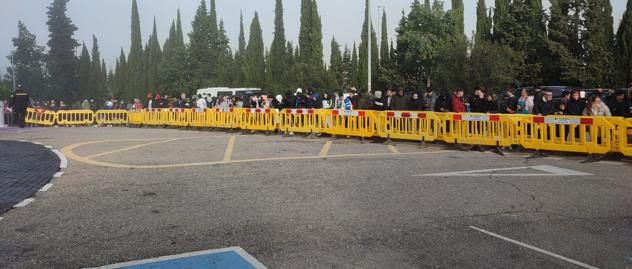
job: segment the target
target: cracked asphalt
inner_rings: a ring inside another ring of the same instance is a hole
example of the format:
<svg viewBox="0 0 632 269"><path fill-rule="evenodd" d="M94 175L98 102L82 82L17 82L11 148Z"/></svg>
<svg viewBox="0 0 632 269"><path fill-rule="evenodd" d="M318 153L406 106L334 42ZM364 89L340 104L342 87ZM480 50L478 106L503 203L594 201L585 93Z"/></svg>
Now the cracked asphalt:
<svg viewBox="0 0 632 269"><path fill-rule="evenodd" d="M632 165L629 161L582 164L583 156L567 155L528 160L526 152L510 152L505 157L490 153L446 151L442 145L433 143L422 149L412 143L396 142L397 155L387 146L344 139L334 141L321 159L327 138L312 139L185 130L108 128L50 128L21 133L0 133L0 139L20 139L39 142L61 149L80 143L100 141L71 149L78 157L109 164L123 164L137 167L121 168L94 165L84 160L69 160L69 167L49 191L37 194L34 201L26 207L9 211L0 220L0 268L81 268L217 248L240 246L269 268L583 268L566 261L472 230L474 226L598 268L632 268ZM477 175L425 176L429 174L543 165L572 170L591 175L567 176L548 174L532 169L497 171ZM231 136L235 136L231 154L226 154Z"/></svg>

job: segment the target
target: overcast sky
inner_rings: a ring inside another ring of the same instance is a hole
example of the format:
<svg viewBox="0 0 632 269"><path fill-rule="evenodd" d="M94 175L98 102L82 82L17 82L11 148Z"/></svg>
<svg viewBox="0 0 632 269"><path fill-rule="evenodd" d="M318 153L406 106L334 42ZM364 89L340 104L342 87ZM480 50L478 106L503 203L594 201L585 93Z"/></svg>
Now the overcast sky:
<svg viewBox="0 0 632 269"><path fill-rule="evenodd" d="M130 44L131 0L70 0L68 8L68 14L79 29L74 37L91 48L93 33L98 37L101 52L110 70L122 46L127 53ZM48 39L46 10L52 0L2 0L3 7L0 11L0 24L2 28L0 35L0 73L4 73L9 63L5 56L9 54L13 47L11 39L17 35L17 21L22 20L31 32L37 35L38 43L44 46ZM359 43L365 0L318 0L319 11L322 18L325 54L328 58L331 38L335 36L338 41L351 47L354 41ZM216 0L219 18L223 19L233 48L235 48L239 31L239 13L243 10L246 35L251 20L255 11L259 11L266 47L272 42L274 22L274 0ZM191 29L191 21L201 0L138 0L143 41L146 42L152 26L153 18L157 20L158 34L162 44L167 36L171 22L175 18L177 9L181 9L184 32L188 33ZM404 9L407 13L412 0L372 0L374 8L373 22L379 24L377 6L385 6L388 18L390 39L394 39L394 31ZM300 25L300 0L284 0L284 14L286 33L286 38L296 44ZM466 33L470 34L474 31L476 22L476 0L464 0ZM614 11L615 28L618 24L625 9L625 0L611 0ZM450 9L450 0L445 0L445 8ZM545 7L549 7L548 0L543 0ZM489 6L495 1L487 0Z"/></svg>

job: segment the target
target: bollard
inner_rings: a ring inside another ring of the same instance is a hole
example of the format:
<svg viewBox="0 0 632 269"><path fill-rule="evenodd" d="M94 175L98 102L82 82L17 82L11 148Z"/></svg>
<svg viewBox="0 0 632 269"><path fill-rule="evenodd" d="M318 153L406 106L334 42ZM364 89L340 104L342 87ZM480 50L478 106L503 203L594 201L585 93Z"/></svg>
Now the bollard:
<svg viewBox="0 0 632 269"><path fill-rule="evenodd" d="M5 127L7 127L5 123L4 102L5 101L0 101L0 128Z"/></svg>

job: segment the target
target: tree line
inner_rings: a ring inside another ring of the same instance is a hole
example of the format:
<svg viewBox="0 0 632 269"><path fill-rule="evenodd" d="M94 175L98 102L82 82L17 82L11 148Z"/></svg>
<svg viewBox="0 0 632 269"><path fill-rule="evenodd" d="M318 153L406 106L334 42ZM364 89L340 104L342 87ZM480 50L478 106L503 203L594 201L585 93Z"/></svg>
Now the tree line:
<svg viewBox="0 0 632 269"><path fill-rule="evenodd" d="M137 1L133 0L131 8L131 47L126 51L123 47L114 67L108 72L99 52L98 41L94 36L91 52L73 37L77 28L66 14L68 0L54 0L48 8L49 50L38 44L36 38L22 22L18 22L18 37L13 39L15 49L8 58L13 60L18 80L36 98L61 98L74 101L90 98L100 99L109 98L130 99L144 96L149 92L173 95L183 93L192 94L196 89L218 86L263 88L268 93L280 93L299 87L328 91L352 87L367 89L368 39L372 41L371 61L373 72L371 82L378 89L400 87L417 90L430 86L441 89L470 88L478 86L501 89L510 85L563 85L587 88L619 88L632 80L632 0L628 0L627 7L619 27L615 34L610 0L552 0L548 12L542 7L542 0L495 0L494 8L488 8L484 0L477 0L476 32L469 39L465 32L463 0L452 0L452 9L446 10L441 0L413 0L408 14L403 11L393 40L389 38L386 13L381 14L381 34L379 41L374 28L368 29L368 0L365 5L364 22L358 43L341 45L334 37L330 43L330 59L323 60L323 39L321 18L316 0L301 0L299 43L294 44L285 37L283 0L275 0L274 36L269 49L264 44L259 16L255 11L249 26L249 36L245 37L244 16L240 17L240 32L235 52L231 49L223 21L219 16L214 0L202 0L197 8L186 44L179 9L172 23L168 37L162 45L159 41L155 21L149 39L143 44ZM3 83L5 89L10 78L6 76Z"/></svg>

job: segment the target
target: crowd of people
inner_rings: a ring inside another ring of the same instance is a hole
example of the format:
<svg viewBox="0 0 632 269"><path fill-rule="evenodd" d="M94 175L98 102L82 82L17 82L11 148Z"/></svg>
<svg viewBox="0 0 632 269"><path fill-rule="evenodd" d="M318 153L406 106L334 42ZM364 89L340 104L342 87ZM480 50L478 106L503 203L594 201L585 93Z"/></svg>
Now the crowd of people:
<svg viewBox="0 0 632 269"><path fill-rule="evenodd" d="M98 103L93 99L88 99L68 105L63 101L31 101L33 107L56 111L63 110L132 110L162 108L248 108L277 109L300 108L315 109L417 111L491 113L512 114L591 116L607 116L632 117L632 82L628 89L596 91L589 96L578 89L563 92L561 96L554 97L553 91L544 87L531 89L525 88L517 89L510 87L501 93L489 92L483 87L476 87L468 97L463 89L457 89L450 93L443 91L438 92L431 88L419 91L406 91L402 88L371 92L350 88L346 91L318 92L310 89L289 91L282 95L271 96L259 94L253 94L241 96L224 96L214 97L197 95L189 97L184 94L173 96L148 93L146 100L137 98L130 102L110 99Z"/></svg>

